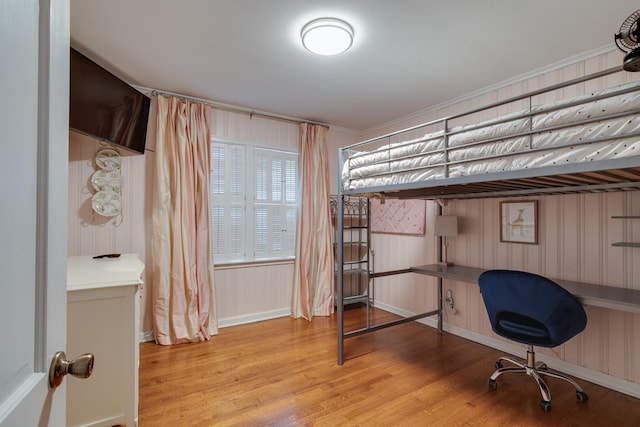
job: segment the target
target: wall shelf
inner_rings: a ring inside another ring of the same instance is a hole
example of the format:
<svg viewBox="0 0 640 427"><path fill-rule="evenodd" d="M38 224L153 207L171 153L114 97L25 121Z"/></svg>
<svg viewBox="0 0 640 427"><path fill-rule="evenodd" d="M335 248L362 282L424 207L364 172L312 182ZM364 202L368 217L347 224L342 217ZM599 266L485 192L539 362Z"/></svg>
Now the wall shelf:
<svg viewBox="0 0 640 427"><path fill-rule="evenodd" d="M616 242L611 244L613 245L611 246L618 247L623 247L640 248L640 243L632 242ZM619 215L615 216L610 217L613 219L640 219L640 215Z"/></svg>
<svg viewBox="0 0 640 427"><path fill-rule="evenodd" d="M640 248L640 243L628 242L615 242L617 243L612 243L612 246L617 247L631 247Z"/></svg>

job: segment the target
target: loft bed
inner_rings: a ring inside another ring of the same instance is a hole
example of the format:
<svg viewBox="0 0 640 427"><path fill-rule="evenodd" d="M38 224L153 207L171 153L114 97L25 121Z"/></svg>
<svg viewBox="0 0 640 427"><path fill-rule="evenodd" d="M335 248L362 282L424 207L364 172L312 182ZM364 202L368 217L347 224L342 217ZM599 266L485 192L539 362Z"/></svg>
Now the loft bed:
<svg viewBox="0 0 640 427"><path fill-rule="evenodd" d="M339 152L337 227L342 229L343 201L345 196L363 195L368 197L428 199L436 200L640 190L640 80L607 88L604 82L607 76L622 71L620 66L532 92L341 148ZM338 364L344 364L344 339L438 314L438 329L442 332L442 282L439 278L438 307L431 311L392 322L351 331L344 331L344 304L338 304ZM343 253L337 252L337 301L343 301L342 289ZM412 269L370 273L370 278L406 273ZM563 98L564 91L579 95ZM590 92L585 87L606 87ZM336 247L342 248L339 232Z"/></svg>

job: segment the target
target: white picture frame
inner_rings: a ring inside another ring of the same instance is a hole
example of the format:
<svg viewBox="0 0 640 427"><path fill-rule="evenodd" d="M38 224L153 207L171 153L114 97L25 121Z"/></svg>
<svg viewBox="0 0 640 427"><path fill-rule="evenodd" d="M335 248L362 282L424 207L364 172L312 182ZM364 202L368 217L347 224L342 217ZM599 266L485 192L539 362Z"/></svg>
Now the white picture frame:
<svg viewBox="0 0 640 427"><path fill-rule="evenodd" d="M513 243L538 244L537 221L537 200L523 200L521 201L506 201L500 203L500 242Z"/></svg>

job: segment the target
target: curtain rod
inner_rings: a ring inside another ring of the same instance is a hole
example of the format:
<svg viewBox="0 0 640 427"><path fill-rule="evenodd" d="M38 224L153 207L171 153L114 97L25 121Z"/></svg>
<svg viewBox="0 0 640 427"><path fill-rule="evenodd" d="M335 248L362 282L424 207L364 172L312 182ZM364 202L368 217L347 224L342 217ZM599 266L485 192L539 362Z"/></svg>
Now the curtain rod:
<svg viewBox="0 0 640 427"><path fill-rule="evenodd" d="M328 124L307 120L280 115L273 114L261 111L221 103L201 98L188 96L167 91L142 87L135 87L141 91L145 91L154 95L161 95L170 96L189 101L199 102L214 108L229 112L247 114L250 118L254 117L259 117L278 120L286 122L298 124L307 123L322 126L328 129L331 129Z"/></svg>

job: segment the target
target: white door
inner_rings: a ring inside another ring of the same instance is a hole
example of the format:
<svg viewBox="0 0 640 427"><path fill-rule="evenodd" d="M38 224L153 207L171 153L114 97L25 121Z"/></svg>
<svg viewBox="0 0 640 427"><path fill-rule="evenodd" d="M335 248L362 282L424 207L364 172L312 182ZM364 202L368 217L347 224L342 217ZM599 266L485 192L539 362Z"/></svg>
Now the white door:
<svg viewBox="0 0 640 427"><path fill-rule="evenodd" d="M68 133L69 24L69 0L0 0L0 323L0 427L61 426L65 425L65 387L50 388L48 382L49 365L55 352L64 349L66 338L66 256Z"/></svg>

